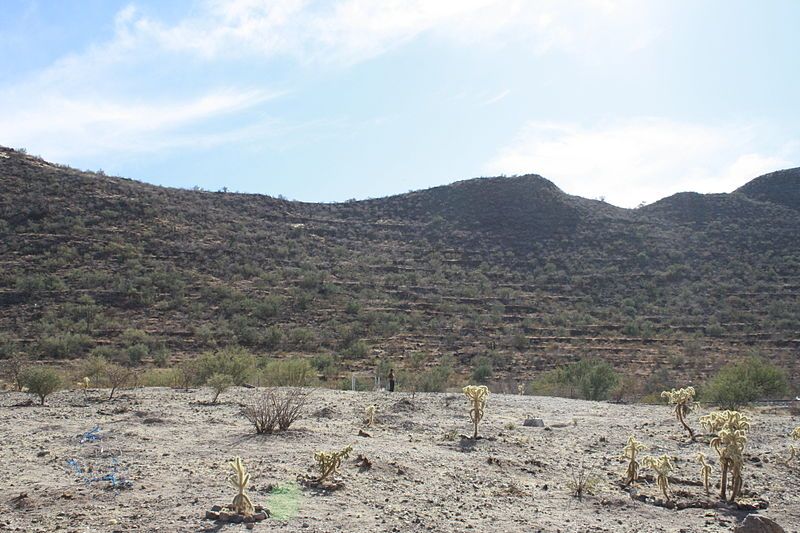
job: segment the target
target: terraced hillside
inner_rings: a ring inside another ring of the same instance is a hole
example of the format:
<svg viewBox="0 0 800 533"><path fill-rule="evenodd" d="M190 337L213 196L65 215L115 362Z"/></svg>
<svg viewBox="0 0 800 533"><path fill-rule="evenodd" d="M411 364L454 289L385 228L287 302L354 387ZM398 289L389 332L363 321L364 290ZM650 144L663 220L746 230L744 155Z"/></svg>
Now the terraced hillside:
<svg viewBox="0 0 800 533"><path fill-rule="evenodd" d="M332 204L294 202L258 195L168 189L56 165L7 148L0 148L0 327L6 343L41 359L75 359L102 345L114 349L140 341L147 346L143 360L176 361L232 343L279 358L292 354L333 354L341 373L371 373L380 358L402 367L412 360L430 365L448 356L464 374L481 358L491 361L496 382L522 382L557 364L586 357L604 358L622 371L670 383L702 379L726 361L755 350L787 368L796 387L800 381L800 168L759 177L732 194L681 193L633 211L566 194L541 176L475 179L387 198Z"/></svg>

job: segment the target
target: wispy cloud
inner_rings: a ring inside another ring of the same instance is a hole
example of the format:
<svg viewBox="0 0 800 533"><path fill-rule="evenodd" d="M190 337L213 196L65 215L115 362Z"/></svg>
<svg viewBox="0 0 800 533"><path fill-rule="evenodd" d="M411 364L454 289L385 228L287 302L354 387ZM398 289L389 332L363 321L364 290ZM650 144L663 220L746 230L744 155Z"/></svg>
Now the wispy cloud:
<svg viewBox="0 0 800 533"><path fill-rule="evenodd" d="M759 174L800 164L800 146L796 142L762 147L761 151L752 150L758 143L762 127L757 125L730 125L712 126L654 118L639 118L590 127L574 124L529 122L510 145L500 150L486 166L486 171L493 174L512 174L537 173L552 180L567 192L588 197L603 197L617 206L634 207L643 201L648 203L680 191L715 192L729 192Z"/></svg>
<svg viewBox="0 0 800 533"><path fill-rule="evenodd" d="M511 89L506 89L487 99L483 103L483 105L491 105L497 103L505 98L511 93Z"/></svg>

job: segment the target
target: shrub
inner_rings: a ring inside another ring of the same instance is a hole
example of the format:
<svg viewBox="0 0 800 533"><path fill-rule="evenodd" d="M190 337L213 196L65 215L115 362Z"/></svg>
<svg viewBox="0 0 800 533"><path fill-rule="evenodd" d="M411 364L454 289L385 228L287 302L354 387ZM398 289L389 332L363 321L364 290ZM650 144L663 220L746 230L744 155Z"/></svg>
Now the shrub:
<svg viewBox="0 0 800 533"><path fill-rule="evenodd" d="M60 388L62 384L61 374L54 368L42 366L28 367L23 371L20 380L23 386L27 388L30 393L39 397L40 404L44 405L46 397Z"/></svg>
<svg viewBox="0 0 800 533"><path fill-rule="evenodd" d="M483 357L478 359L471 375L473 381L483 384L487 383L493 374L493 370L491 362L487 358Z"/></svg>
<svg viewBox="0 0 800 533"><path fill-rule="evenodd" d="M489 393L487 386L474 386L470 385L463 388L463 392L471 402L469 414L474 427L473 439L478 439L478 425L484 415L485 406Z"/></svg>
<svg viewBox="0 0 800 533"><path fill-rule="evenodd" d="M7 335L3 333L0 333L0 360L6 359L10 359L16 353L17 349L16 343Z"/></svg>
<svg viewBox="0 0 800 533"><path fill-rule="evenodd" d="M255 358L250 352L238 347L230 347L214 353L205 353L195 362L196 372L194 384L200 384L205 383L213 374L227 374L231 377L235 385L240 386L244 384L253 371L255 366Z"/></svg>
<svg viewBox="0 0 800 533"><path fill-rule="evenodd" d="M99 354L96 348L89 357L82 362L79 368L79 375L82 377L89 377L91 381L96 383L105 378L106 370L108 363L106 358Z"/></svg>
<svg viewBox="0 0 800 533"><path fill-rule="evenodd" d="M219 396L229 388L233 383L232 377L227 374L217 373L208 378L206 384L213 389L214 395L212 400L212 404L216 404Z"/></svg>
<svg viewBox="0 0 800 533"><path fill-rule="evenodd" d="M16 353L8 359L6 366L9 376L15 384L17 391L21 391L23 386L22 382L22 378L25 368L29 361L25 356L19 353Z"/></svg>
<svg viewBox="0 0 800 533"><path fill-rule="evenodd" d="M282 431L287 430L300 416L307 400L309 393L299 388L293 388L281 393L269 388L258 398L243 408L243 414L253 425L257 434L268 434L274 432L276 428Z"/></svg>
<svg viewBox="0 0 800 533"><path fill-rule="evenodd" d="M786 372L760 357L749 357L741 361L724 366L711 380L703 391L703 398L722 407L723 409L734 410L755 400L783 395L788 390Z"/></svg>
<svg viewBox="0 0 800 533"><path fill-rule="evenodd" d="M305 386L309 384L314 374L314 370L308 360L300 358L292 358L284 360L274 360L267 362L262 371L262 379L264 384L268 386Z"/></svg>
<svg viewBox="0 0 800 533"><path fill-rule="evenodd" d="M133 370L115 363L108 363L105 368L105 380L110 389L109 400L113 399L113 397L117 389L122 388L129 384L133 377Z"/></svg>
<svg viewBox="0 0 800 533"><path fill-rule="evenodd" d="M677 390L673 388L671 391L663 391L660 396L667 399L670 405L675 405L676 418L687 431L690 435L692 441L695 437L694 432L686 421L686 416L693 410L694 406L695 389L691 386Z"/></svg>
<svg viewBox="0 0 800 533"><path fill-rule="evenodd" d="M149 354L149 349L146 345L142 344L135 344L127 348L127 353L129 361L133 365L137 365L141 364L142 359Z"/></svg>
<svg viewBox="0 0 800 533"><path fill-rule="evenodd" d="M59 335L45 337L40 340L38 346L38 352L42 357L51 358L64 358L80 356L91 348L94 344L94 340L87 335L83 334L64 333Z"/></svg>

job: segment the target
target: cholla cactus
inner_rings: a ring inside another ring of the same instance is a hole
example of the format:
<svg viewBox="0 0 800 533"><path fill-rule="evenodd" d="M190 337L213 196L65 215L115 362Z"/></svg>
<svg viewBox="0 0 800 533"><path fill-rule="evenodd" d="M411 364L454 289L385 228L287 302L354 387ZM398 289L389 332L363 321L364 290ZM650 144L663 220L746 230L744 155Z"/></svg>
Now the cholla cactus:
<svg viewBox="0 0 800 533"><path fill-rule="evenodd" d="M372 427L374 424L374 419L377 408L375 404L365 407L366 422L368 427Z"/></svg>
<svg viewBox="0 0 800 533"><path fill-rule="evenodd" d="M339 451L333 452L326 452L320 451L315 453L314 455L320 474L314 481L318 483L323 482L338 471L338 469L343 459L347 458L352 450L352 446L348 444L348 446Z"/></svg>
<svg viewBox="0 0 800 533"><path fill-rule="evenodd" d="M645 445L635 439L635 437L631 435L628 439L627 443L623 450L623 458L628 460L628 464L625 475L625 486L626 486L638 480L638 473L640 465L636 458L638 453L646 449Z"/></svg>
<svg viewBox="0 0 800 533"><path fill-rule="evenodd" d="M742 471L744 463L743 456L743 450L747 440L747 432L750 427L750 418L737 411L723 411L712 413L700 419L702 425L708 430L717 434L710 442L710 446L716 450L720 458L722 474L720 497L725 501L727 489L729 472L731 477L731 489L729 501L733 503L740 493L743 484Z"/></svg>
<svg viewBox="0 0 800 533"><path fill-rule="evenodd" d="M674 388L670 391L664 391L660 394L662 398L667 398L670 405L675 405L675 412L678 420L689 433L692 440L695 438L694 432L690 426L686 423L686 417L693 409L695 405L694 401L695 393L695 389L691 386L675 390Z"/></svg>
<svg viewBox="0 0 800 533"><path fill-rule="evenodd" d="M88 395L88 389L89 391L91 381L89 377L84 377L83 379L77 382L77 385L79 389L83 391L84 395Z"/></svg>
<svg viewBox="0 0 800 533"><path fill-rule="evenodd" d="M668 477L673 469L670 457L665 454L657 457L649 456L642 458L642 466L653 469L657 474L657 483L659 487L664 495L666 500L670 500L670 489Z"/></svg>
<svg viewBox="0 0 800 533"><path fill-rule="evenodd" d="M471 385L463 388L463 392L471 402L470 417L474 428L473 439L477 439L478 435L478 425L482 418L483 418L485 405L488 397L489 391L486 386L475 386Z"/></svg>
<svg viewBox="0 0 800 533"><path fill-rule="evenodd" d="M794 444L790 444L790 455L786 462L787 465L796 457L798 456L798 451ZM800 440L800 426L799 426L793 430L790 436L793 440Z"/></svg>
<svg viewBox="0 0 800 533"><path fill-rule="evenodd" d="M697 462L702 466L700 471L704 486L706 496L708 496L710 492L710 486L709 477L712 469L711 465L706 462L706 456L702 453L698 453L696 457Z"/></svg>
<svg viewBox="0 0 800 533"><path fill-rule="evenodd" d="M228 479L232 487L238 490L237 494L234 498L231 507L237 513L249 516L254 513L254 506L249 496L246 491L250 478L250 474L246 472L244 465L240 457L237 457L229 463L235 473Z"/></svg>

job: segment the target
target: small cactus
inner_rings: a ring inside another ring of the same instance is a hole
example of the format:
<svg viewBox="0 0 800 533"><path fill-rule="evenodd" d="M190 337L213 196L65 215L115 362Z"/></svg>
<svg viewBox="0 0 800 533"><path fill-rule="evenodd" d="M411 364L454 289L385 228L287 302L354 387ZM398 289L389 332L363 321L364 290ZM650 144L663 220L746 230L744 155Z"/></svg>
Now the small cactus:
<svg viewBox="0 0 800 533"><path fill-rule="evenodd" d="M678 420L689 434L692 441L696 438L694 432L686 421L686 417L693 409L695 405L694 401L695 393L695 389L690 386L676 390L674 388L670 391L664 391L660 394L662 398L667 398L670 405L675 405L675 412Z"/></svg>
<svg viewBox="0 0 800 533"><path fill-rule="evenodd" d="M377 410L377 406L373 404L368 406L365 408L366 422L368 427L373 427L374 423L375 414Z"/></svg>
<svg viewBox="0 0 800 533"><path fill-rule="evenodd" d="M642 465L655 471L657 475L657 483L659 487L664 495L666 500L670 501L670 489L668 477L673 470L673 466L670 457L665 454L657 457L651 456L644 457L642 460Z"/></svg>
<svg viewBox="0 0 800 533"><path fill-rule="evenodd" d="M489 391L486 386L475 386L471 385L463 388L463 392L471 402L471 408L469 414L474 428L473 439L478 439L478 423L482 420L484 413L485 405L488 397Z"/></svg>
<svg viewBox="0 0 800 533"><path fill-rule="evenodd" d="M314 458L317 462L317 466L320 474L314 481L317 483L322 483L337 472L341 464L342 460L348 458L353 446L349 445L339 451L330 452L319 451L314 454Z"/></svg>
<svg viewBox="0 0 800 533"><path fill-rule="evenodd" d="M237 513L247 516L252 515L255 511L252 501L246 491L250 478L250 474L246 472L244 465L240 457L235 457L235 459L229 463L235 473L228 479L232 487L237 489L238 493L234 498L231 507Z"/></svg>
<svg viewBox="0 0 800 533"><path fill-rule="evenodd" d="M709 479L712 469L711 465L706 462L706 456L702 453L698 453L696 457L697 462L700 464L701 468L700 472L704 487L706 496L708 496L710 492L710 484Z"/></svg>
<svg viewBox="0 0 800 533"><path fill-rule="evenodd" d="M646 449L645 445L635 439L635 438L632 434L628 439L627 443L623 450L623 458L629 461L626 471L624 484L626 486L638 480L638 475L640 464L636 457L638 453Z"/></svg>
<svg viewBox="0 0 800 533"><path fill-rule="evenodd" d="M798 450L796 446L791 443L789 447L790 451L790 456L785 462L788 466L793 459L799 455ZM794 440L800 440L800 425L791 432L790 437Z"/></svg>

